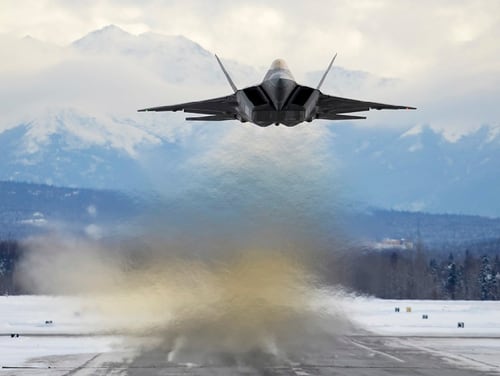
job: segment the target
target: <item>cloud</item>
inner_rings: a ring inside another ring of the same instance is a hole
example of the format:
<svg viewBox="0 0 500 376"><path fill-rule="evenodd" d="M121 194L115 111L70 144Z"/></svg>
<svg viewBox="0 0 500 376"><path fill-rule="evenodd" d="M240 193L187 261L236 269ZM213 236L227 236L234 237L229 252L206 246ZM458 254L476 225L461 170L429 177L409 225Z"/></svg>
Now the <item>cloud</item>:
<svg viewBox="0 0 500 376"><path fill-rule="evenodd" d="M326 65L333 52L338 51L347 65L356 69L368 70L383 75L404 75L427 69L443 60L449 48L462 47L471 43L481 44L485 37L499 34L500 4L494 0L478 2L472 1L440 2L424 1L417 4L411 1L365 1L359 2L322 0L309 3L283 1L269 2L261 0L254 1L250 7L247 2L226 0L208 4L200 0L163 2L153 1L88 1L84 3L54 0L34 1L4 1L5 10L0 19L1 31L22 35L29 33L44 40L65 44L95 29L111 23L116 24L134 33L138 33L150 30L165 34L182 34L229 58L248 61L253 66L267 65L276 56L287 56L293 68L302 71L312 66L318 68ZM495 49L494 38L480 49ZM477 60L481 57L470 55L468 59Z"/></svg>
<svg viewBox="0 0 500 376"><path fill-rule="evenodd" d="M329 75L323 89L333 94L389 103L413 105L420 109L413 113L371 112L365 125L408 126L426 124L442 129L456 128L463 132L472 130L484 124L497 125L500 109L496 104L500 98L500 74L498 41L500 34L500 4L496 1L421 2L417 4L410 1L317 1L310 3L277 1L272 3L256 0L250 7L246 2L224 1L209 4L202 1L172 1L167 3L155 1L89 1L84 3L51 0L4 2L5 11L0 14L0 32L20 36L30 34L44 41L64 45L99 27L113 23L135 34L151 31L168 35L183 34L227 59L247 64L245 69L230 69L239 86L252 84L254 77L262 77L271 60L278 56L286 58L297 80L309 85L308 72L324 70L333 53L340 52L335 65L373 73L377 77L394 78L389 85L364 85L357 90L342 86ZM105 111L115 114L129 114L128 109L148 104L177 102L227 94L227 86L216 65L209 58L198 67L193 61L200 61L199 57L192 58L193 70L184 70L184 65L157 59L155 64L144 59L135 59L125 54L105 57L75 56L74 51L40 43L36 47L4 37L0 41L3 50L11 51L12 58L0 62L0 79L4 90L0 92L4 124L11 118L9 113L31 113L31 108L52 103L65 104L84 109ZM193 80L175 83L172 79L173 72ZM258 68L257 73L249 74L249 66Z"/></svg>

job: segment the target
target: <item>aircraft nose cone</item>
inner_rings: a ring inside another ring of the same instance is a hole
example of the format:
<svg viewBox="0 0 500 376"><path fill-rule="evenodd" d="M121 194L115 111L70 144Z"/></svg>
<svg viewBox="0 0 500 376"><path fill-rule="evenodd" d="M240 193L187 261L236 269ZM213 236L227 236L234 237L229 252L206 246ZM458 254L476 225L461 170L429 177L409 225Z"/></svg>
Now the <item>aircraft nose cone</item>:
<svg viewBox="0 0 500 376"><path fill-rule="evenodd" d="M288 66L284 59L278 58L279 59L275 59L272 63L270 69L282 69L289 70Z"/></svg>

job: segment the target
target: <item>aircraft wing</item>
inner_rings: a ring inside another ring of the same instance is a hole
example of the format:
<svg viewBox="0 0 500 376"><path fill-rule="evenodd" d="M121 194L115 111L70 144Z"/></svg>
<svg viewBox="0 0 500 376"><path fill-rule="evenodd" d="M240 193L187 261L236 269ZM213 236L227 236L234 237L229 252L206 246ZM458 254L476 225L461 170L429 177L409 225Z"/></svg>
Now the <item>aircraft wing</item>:
<svg viewBox="0 0 500 376"><path fill-rule="evenodd" d="M320 95L317 103L318 107L317 113L319 119L325 119L336 120L334 115L355 112L368 111L372 109L380 110L385 109L415 109L414 107L394 105L372 102L363 101L327 95L320 93ZM340 116L339 120L343 118Z"/></svg>
<svg viewBox="0 0 500 376"><path fill-rule="evenodd" d="M238 113L237 110L238 105L236 95L233 94L228 96L193 102L189 102L180 104L147 108L138 110L139 112L158 111L182 111L190 113L213 115L208 119L204 120L225 120L234 119ZM197 118L188 118L192 120Z"/></svg>

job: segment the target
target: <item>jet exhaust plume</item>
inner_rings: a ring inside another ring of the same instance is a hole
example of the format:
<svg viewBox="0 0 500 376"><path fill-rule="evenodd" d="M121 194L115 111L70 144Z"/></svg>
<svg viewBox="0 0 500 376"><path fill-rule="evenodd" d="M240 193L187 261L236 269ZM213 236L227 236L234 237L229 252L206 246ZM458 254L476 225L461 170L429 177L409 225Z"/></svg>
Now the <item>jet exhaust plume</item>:
<svg viewBox="0 0 500 376"><path fill-rule="evenodd" d="M326 270L333 259L332 252L341 248L342 238L336 226L339 208L333 168L335 163L324 140L328 135L322 127L315 130L294 128L293 133L251 128L233 128L214 143L212 138L193 150L176 166L176 182L158 180L160 193L153 207L146 208L134 234L115 238L88 239L59 233L30 239L26 245L28 249L15 272L19 282L27 292L80 295L90 310L100 312L102 320L97 329L130 335L139 352L159 350L175 362L250 364L256 366L295 359L299 360L309 352L349 329L350 325L341 311L322 306L322 293L332 294L324 281L333 270Z"/></svg>
<svg viewBox="0 0 500 376"><path fill-rule="evenodd" d="M257 361L267 363L301 356L303 351L347 330L350 326L340 311L333 314L317 308L317 300L322 288L321 281L311 265L300 252L246 249L239 252L220 251L209 259L200 259L167 252L163 246L150 247L147 252L114 249L90 241L64 238L44 237L30 240L31 251L27 253L17 271L18 278L25 288L38 293L81 295L88 309L97 312L103 317L100 329L110 332L132 335L143 350L151 346L163 350L170 360L180 362L210 363L231 362L245 364Z"/></svg>

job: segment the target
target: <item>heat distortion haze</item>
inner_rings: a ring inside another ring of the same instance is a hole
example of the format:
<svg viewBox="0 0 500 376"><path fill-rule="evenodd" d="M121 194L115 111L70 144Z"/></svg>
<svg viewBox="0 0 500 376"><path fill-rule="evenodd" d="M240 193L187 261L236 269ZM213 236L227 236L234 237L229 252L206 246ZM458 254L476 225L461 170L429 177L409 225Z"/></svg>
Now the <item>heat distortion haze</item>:
<svg viewBox="0 0 500 376"><path fill-rule="evenodd" d="M98 325L104 332L130 336L126 343L137 348L156 349L162 352L169 361L203 364L242 364L254 366L274 365L286 360L300 360L302 356L332 339L336 335L348 333L349 323L342 313L318 308L317 298L326 292L312 266L303 258L305 254L288 251L241 249L233 253L229 250L200 258L177 255L168 252L168 246L164 244L124 255L124 250L115 250L76 240L35 239L32 244L34 250L22 262L18 275L29 291L46 294L81 296L87 309L102 315L103 321Z"/></svg>
<svg viewBox="0 0 500 376"><path fill-rule="evenodd" d="M324 308L317 301L322 296L340 294L326 279L335 255L335 247L342 245L342 235L331 214L342 211L331 185L327 190L324 181L333 176L332 168L323 164L329 157L321 139L303 130L302 141L291 135L282 138L278 129L267 134L251 132L260 142L249 145L230 158L220 158L221 153L231 155L233 146L185 167L189 172L185 191L171 192L160 187L154 206L133 222L133 234L116 234L97 239L89 239L55 229L51 234L31 238L25 242L26 251L16 270L16 281L28 293L79 296L83 298L87 309L99 313L103 320L98 326L102 332L130 336L125 342L139 351L159 350L170 361L203 364L238 364L256 367L275 365L285 361L298 361L333 338L351 331L351 325L340 309ZM294 148L295 156L282 162L280 151ZM308 171L312 154L318 156L312 163L317 167ZM275 170L274 162L282 164L279 171Z"/></svg>

